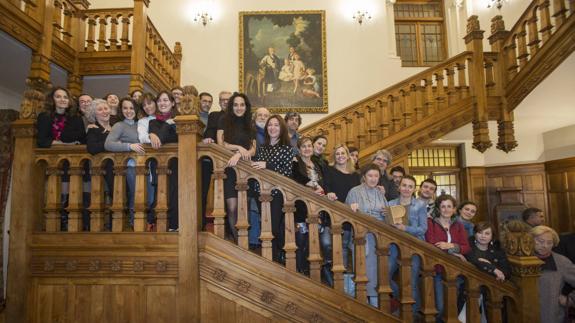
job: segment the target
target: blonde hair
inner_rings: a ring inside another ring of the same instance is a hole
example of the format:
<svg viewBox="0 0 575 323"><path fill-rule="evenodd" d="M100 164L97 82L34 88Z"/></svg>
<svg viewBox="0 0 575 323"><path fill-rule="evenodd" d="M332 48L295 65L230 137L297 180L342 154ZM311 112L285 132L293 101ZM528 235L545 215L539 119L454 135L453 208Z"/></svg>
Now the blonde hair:
<svg viewBox="0 0 575 323"><path fill-rule="evenodd" d="M355 172L355 167L352 159L351 159L349 150L346 145L342 144L339 144L334 147L332 155L332 160L330 164L330 166L334 166L335 168L336 160L336 152L339 148L343 148L348 158L347 162L346 163L346 171L351 174L351 173Z"/></svg>
<svg viewBox="0 0 575 323"><path fill-rule="evenodd" d="M530 233L534 238L546 233L551 233L553 241L554 246L555 248L558 244L560 239L556 231L553 229L547 226L543 225L538 225L540 226L533 227L530 231Z"/></svg>

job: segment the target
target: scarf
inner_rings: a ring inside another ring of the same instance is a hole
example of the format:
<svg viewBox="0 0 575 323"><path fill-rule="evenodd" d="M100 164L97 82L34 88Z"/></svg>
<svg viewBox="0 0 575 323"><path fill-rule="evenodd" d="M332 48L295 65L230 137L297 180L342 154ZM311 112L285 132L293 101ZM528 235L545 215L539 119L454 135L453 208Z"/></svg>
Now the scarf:
<svg viewBox="0 0 575 323"><path fill-rule="evenodd" d="M163 114L164 113L160 113L156 114L156 119L163 122L167 121L167 120L172 118L171 112L170 112Z"/></svg>
<svg viewBox="0 0 575 323"><path fill-rule="evenodd" d="M52 132L53 140L58 140L58 142L61 138L61 135L64 129L66 124L67 118L65 114L55 114L54 119L52 123Z"/></svg>

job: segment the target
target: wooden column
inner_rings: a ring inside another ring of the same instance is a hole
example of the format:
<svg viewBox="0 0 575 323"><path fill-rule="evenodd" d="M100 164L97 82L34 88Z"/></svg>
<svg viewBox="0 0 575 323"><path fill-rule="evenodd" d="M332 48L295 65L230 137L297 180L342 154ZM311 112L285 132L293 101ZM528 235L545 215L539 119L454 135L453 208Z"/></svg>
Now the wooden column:
<svg viewBox="0 0 575 323"><path fill-rule="evenodd" d="M70 46L75 49L76 53L84 52L86 32L86 26L85 19L83 16L83 11L88 9L89 3L85 0L72 0L72 2L76 7L78 9L71 13L71 23L71 37ZM68 77L68 88L72 95L78 97L83 91L83 84L82 77L80 74L79 54L75 55L73 69Z"/></svg>
<svg viewBox="0 0 575 323"><path fill-rule="evenodd" d="M34 164L34 151L36 147L35 128L35 114L43 108L44 94L49 83L49 66L47 70L40 68L35 70L36 77L27 79L28 88L24 93L24 98L21 106L20 119L12 123L12 132L14 136L14 151L12 167L13 174L17 174L12 183L11 202L11 219L10 223L8 271L7 297L8 301L6 305L5 316L13 322L24 322L33 321L29 316L34 312L27 307L27 298L31 280L29 276L30 266L30 250L28 244L29 237L35 229L39 227L42 212L41 197L30 198L38 188L44 186L45 177ZM46 24L51 30L51 24ZM34 55L39 58L43 55ZM45 35L51 35L51 31ZM58 176L56 173L51 176Z"/></svg>
<svg viewBox="0 0 575 323"><path fill-rule="evenodd" d="M112 232L122 232L123 228L124 220L123 222L125 206L124 205L124 201L126 198L126 166L117 164L122 160L118 159L114 163L114 173L113 202L111 207L112 215Z"/></svg>
<svg viewBox="0 0 575 323"><path fill-rule="evenodd" d="M422 273L423 287L421 291L420 295L422 302L422 307L421 309L424 316L424 321L431 323L436 321L436 315L437 313L435 304L434 287L434 277L436 273L433 265L429 263L429 259L422 259Z"/></svg>
<svg viewBox="0 0 575 323"><path fill-rule="evenodd" d="M283 247L286 257L286 268L292 272L296 272L296 256L297 246L295 240L295 236L296 232L294 220L294 214L296 210L294 203L290 200L285 203L283 209L284 214L285 212L285 243Z"/></svg>
<svg viewBox="0 0 575 323"><path fill-rule="evenodd" d="M469 70L470 74L470 88L474 106L473 135L474 136L473 147L482 153L486 151L492 144L489 138L487 98L485 84L483 43L483 35L484 31L480 30L478 17L474 15L468 19L467 32L465 39L468 51L472 51L472 55L471 64Z"/></svg>
<svg viewBox="0 0 575 323"><path fill-rule="evenodd" d="M401 316L404 322L411 322L413 318L413 314L412 307L415 302L412 296L412 292L411 285L413 283L411 280L412 254L404 247L400 252L398 259L399 264L400 262L400 284L401 294L400 298L401 308Z"/></svg>
<svg viewBox="0 0 575 323"><path fill-rule="evenodd" d="M309 213L307 218L307 222L309 226L309 255L308 259L310 264L310 278L317 282L321 282L321 268L323 260L321 254L320 250L319 229L319 215L316 210L312 207Z"/></svg>
<svg viewBox="0 0 575 323"><path fill-rule="evenodd" d="M130 93L135 90L143 91L144 85L145 64L146 58L146 47L147 13L149 2L149 0L134 0L134 8L133 15L134 13L132 39L132 53L129 90Z"/></svg>
<svg viewBox="0 0 575 323"><path fill-rule="evenodd" d="M271 190L261 190L259 199L261 203L261 230L260 239L262 242L262 251L261 256L269 260L272 260L272 242L273 238L271 222L271 217L270 202L272 201Z"/></svg>
<svg viewBox="0 0 575 323"><path fill-rule="evenodd" d="M348 252L347 249L344 251L342 249L342 235L343 231L342 227L342 223L336 223L333 220L331 229L332 233L333 257L333 265L332 269L334 276L334 289L344 293L344 286L343 273L347 270L343 262L343 252Z"/></svg>
<svg viewBox="0 0 575 323"><path fill-rule="evenodd" d="M78 232L82 231L82 183L83 167L79 165L79 161L72 159L70 162L69 176L70 174L69 195L68 207L67 209L69 213L68 216L68 232Z"/></svg>
<svg viewBox="0 0 575 323"><path fill-rule="evenodd" d="M134 203L134 226L133 228L134 232L144 232L146 229L147 220L146 222L146 195L145 195L147 180L147 171L145 165L145 156L140 155L135 158L136 160L135 172L136 174L135 186Z"/></svg>
<svg viewBox="0 0 575 323"><path fill-rule="evenodd" d="M90 216L90 232L101 232L104 227L104 214L105 210L103 195L103 177L104 173L100 165L92 165L91 172L91 196L90 207L89 209L91 213Z"/></svg>
<svg viewBox="0 0 575 323"><path fill-rule="evenodd" d="M185 87L184 96L179 110L180 114L175 119L178 136L178 192L179 224L178 255L178 277L177 290L178 296L177 309L179 322L200 322L200 279L198 239L200 211L196 202L198 194L197 189L199 180L197 170L198 166L197 146L203 126L198 118L196 106L198 99L192 92L191 87ZM137 8L139 2L143 8L144 3L139 0L134 0ZM145 45L143 37L140 44ZM135 7L135 11L140 10Z"/></svg>
<svg viewBox="0 0 575 323"><path fill-rule="evenodd" d="M355 245L355 278L354 280L356 284L356 299L364 304L368 303L367 296L367 292L366 287L368 280L366 269L366 232L366 228L361 227L357 225L354 239Z"/></svg>
<svg viewBox="0 0 575 323"><path fill-rule="evenodd" d="M240 174L238 174L238 179L236 183L236 190L238 191L237 220L236 225L238 236L238 244L242 249L248 250L249 246L248 235L248 230L250 226L248 219L248 210L249 208L247 195L248 185L247 181L244 179L240 179Z"/></svg>
<svg viewBox="0 0 575 323"><path fill-rule="evenodd" d="M155 209L157 221L156 222L157 227L156 232L167 232L167 221L168 199L168 189L167 178L170 172L167 163L168 163L167 158L159 158L158 163L157 170L156 170L158 178L157 191L157 200Z"/></svg>
<svg viewBox="0 0 575 323"><path fill-rule="evenodd" d="M225 206L224 189L225 169L223 165L218 165L220 166L215 168L213 173L214 179L214 186L213 191L214 203L213 201L214 208L212 213L214 228L214 234L219 237L223 239L225 234L225 221L226 213Z"/></svg>
<svg viewBox="0 0 575 323"><path fill-rule="evenodd" d="M376 254L379 260L379 282L378 286L379 304L381 310L387 313L391 314L390 299L390 294L393 292L390 286L389 267L389 250L388 243L385 243L382 235L378 235L378 245L376 250Z"/></svg>
<svg viewBox="0 0 575 323"><path fill-rule="evenodd" d="M174 86L176 86L180 84L181 74L181 69L182 51L182 47L180 42L176 42L174 48L174 56L176 60L174 68L174 78L175 82Z"/></svg>

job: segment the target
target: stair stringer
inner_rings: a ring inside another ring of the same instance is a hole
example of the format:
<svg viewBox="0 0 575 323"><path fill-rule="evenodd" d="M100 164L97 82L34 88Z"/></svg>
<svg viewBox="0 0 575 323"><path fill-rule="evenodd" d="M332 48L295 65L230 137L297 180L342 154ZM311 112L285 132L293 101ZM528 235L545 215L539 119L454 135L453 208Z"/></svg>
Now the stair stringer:
<svg viewBox="0 0 575 323"><path fill-rule="evenodd" d="M338 291L319 284L300 274L289 271L284 267L237 246L210 233L200 233L200 267L201 289L204 296L214 293L243 308L241 311L255 312L260 316L274 321L305 322L400 322L399 318L384 313L366 304L360 302ZM219 315L210 303L210 297L206 297L202 297L202 318L206 317L219 322L235 322L239 321L232 313L229 318L216 317Z"/></svg>

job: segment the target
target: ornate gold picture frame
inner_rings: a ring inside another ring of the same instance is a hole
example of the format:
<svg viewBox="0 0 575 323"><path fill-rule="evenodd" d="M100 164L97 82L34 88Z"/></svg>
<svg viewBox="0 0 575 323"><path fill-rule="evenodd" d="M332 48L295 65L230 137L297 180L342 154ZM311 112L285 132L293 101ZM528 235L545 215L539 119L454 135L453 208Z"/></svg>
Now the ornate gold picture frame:
<svg viewBox="0 0 575 323"><path fill-rule="evenodd" d="M328 107L325 20L325 11L260 11L256 12L240 12L239 21L240 54L239 61L239 89L248 95L252 104L252 108L265 107L276 113L282 113L292 111L303 113L328 113Z"/></svg>

